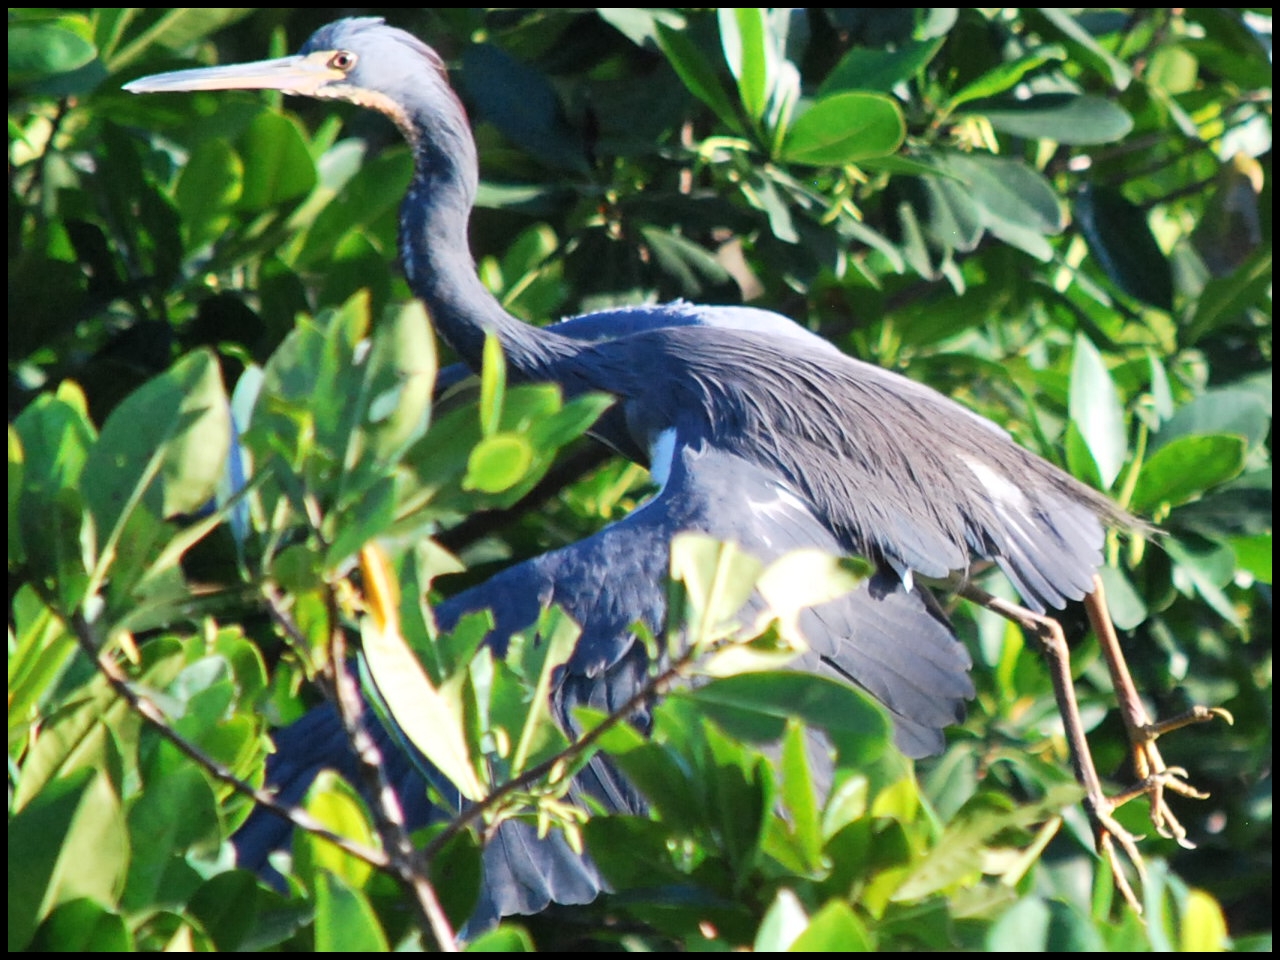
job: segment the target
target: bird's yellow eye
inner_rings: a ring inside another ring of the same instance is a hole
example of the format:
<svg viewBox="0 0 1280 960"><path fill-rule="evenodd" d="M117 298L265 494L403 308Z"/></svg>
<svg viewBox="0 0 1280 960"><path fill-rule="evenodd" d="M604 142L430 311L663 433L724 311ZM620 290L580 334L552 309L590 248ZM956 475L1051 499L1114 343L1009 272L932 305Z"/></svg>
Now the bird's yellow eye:
<svg viewBox="0 0 1280 960"><path fill-rule="evenodd" d="M357 60L356 54L346 51L336 51L327 63L330 68L346 72L353 68Z"/></svg>

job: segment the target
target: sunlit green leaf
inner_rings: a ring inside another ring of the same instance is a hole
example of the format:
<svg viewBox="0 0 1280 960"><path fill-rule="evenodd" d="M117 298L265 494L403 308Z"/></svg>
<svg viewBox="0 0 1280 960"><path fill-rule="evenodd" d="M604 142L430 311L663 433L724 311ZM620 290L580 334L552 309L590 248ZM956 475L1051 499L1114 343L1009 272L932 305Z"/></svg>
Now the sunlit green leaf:
<svg viewBox="0 0 1280 960"><path fill-rule="evenodd" d="M1240 474L1244 467L1247 448L1244 439L1238 436L1197 434L1180 437L1157 449L1143 465L1134 492L1131 505L1137 511L1148 512L1161 505L1176 506Z"/></svg>
<svg viewBox="0 0 1280 960"><path fill-rule="evenodd" d="M351 887L337 875L322 873L317 876L316 901L315 948L322 952L385 952L390 949L386 936L372 907L363 893Z"/></svg>
<svg viewBox="0 0 1280 960"><path fill-rule="evenodd" d="M885 156L895 153L905 137L905 124L900 110L892 99L877 94L848 92L833 94L817 101L794 121L785 138L782 149L782 157L791 162L821 166L855 163L862 159Z"/></svg>

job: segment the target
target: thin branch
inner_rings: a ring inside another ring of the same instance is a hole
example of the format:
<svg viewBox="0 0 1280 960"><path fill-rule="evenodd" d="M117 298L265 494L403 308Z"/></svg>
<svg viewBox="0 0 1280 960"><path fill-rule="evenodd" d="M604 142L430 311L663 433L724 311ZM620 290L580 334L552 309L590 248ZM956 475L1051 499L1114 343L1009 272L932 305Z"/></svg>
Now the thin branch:
<svg viewBox="0 0 1280 960"><path fill-rule="evenodd" d="M614 727L623 721L648 700L664 692L665 687L680 676L705 651L694 645L666 669L652 678L601 723L571 744L565 750L527 770L519 776L505 783L482 801L476 803L459 813L419 854L428 861L453 837L489 810L497 806L508 797L523 790L546 776L558 765L566 764L578 758Z"/></svg>
<svg viewBox="0 0 1280 960"><path fill-rule="evenodd" d="M75 613L71 620L72 632L81 648L92 661L116 693L163 737L217 780L226 784L297 828L331 843L350 855L378 869L387 869L391 863L384 853L332 832L301 808L281 803L273 793L257 788L238 777L222 764L205 753L174 730L160 708L151 700L137 691L114 660L110 658L97 641L92 627L81 613Z"/></svg>
<svg viewBox="0 0 1280 960"><path fill-rule="evenodd" d="M427 875L426 860L419 860L415 854L399 799L386 777L382 754L377 744L369 734L364 719L364 705L359 686L348 665L345 632L340 625L333 592L329 591L330 616L328 684L322 683L322 689L335 705L362 777L374 802L371 806L375 827L386 851L387 861L383 868L392 873L410 895L418 909L425 927L430 931L443 952L458 952L457 938ZM289 615L284 603L271 585L265 585L264 592L272 617L295 643L305 644L307 640Z"/></svg>

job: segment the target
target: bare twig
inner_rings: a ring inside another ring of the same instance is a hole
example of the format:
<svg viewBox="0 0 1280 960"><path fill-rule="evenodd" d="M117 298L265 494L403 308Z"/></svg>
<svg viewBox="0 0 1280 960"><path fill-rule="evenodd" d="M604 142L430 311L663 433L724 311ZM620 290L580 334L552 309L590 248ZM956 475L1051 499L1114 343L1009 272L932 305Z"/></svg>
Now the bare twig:
<svg viewBox="0 0 1280 960"><path fill-rule="evenodd" d="M101 647L94 634L94 630L82 614L76 613L71 620L72 631L79 645L118 695L162 736L216 779L226 784L299 829L333 844L350 855L378 869L387 869L390 862L384 853L334 833L301 808L281 803L272 793L257 788L236 776L225 766L205 753L174 730L165 715L155 703L135 689L118 665Z"/></svg>
<svg viewBox="0 0 1280 960"><path fill-rule="evenodd" d="M326 668L328 683L320 686L335 705L370 796L374 799L371 809L375 827L386 851L386 863L382 866L399 881L419 910L424 925L431 933L440 949L446 952L458 952L457 938L427 875L426 860L415 855L399 799L386 777L381 750L368 732L364 719L364 704L357 681L348 666L345 634L340 622L332 589L329 593L330 610L329 661ZM305 642L305 638L289 614L281 598L269 584L264 590L272 617L295 643Z"/></svg>

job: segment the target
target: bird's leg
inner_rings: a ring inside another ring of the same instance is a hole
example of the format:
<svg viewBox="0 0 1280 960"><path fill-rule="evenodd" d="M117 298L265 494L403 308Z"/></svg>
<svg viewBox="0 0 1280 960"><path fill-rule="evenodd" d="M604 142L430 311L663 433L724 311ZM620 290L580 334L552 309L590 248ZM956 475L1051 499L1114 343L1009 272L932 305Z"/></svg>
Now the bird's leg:
<svg viewBox="0 0 1280 960"><path fill-rule="evenodd" d="M1166 789L1183 796L1204 800L1209 796L1186 783L1186 769L1166 766L1155 742L1163 734L1193 724L1219 718L1232 722L1230 713L1220 708L1209 708L1197 705L1183 715L1157 722L1151 718L1138 694L1122 651L1107 606L1101 578L1094 575L1094 591L1084 599L1086 611L1107 663L1124 725L1131 745L1137 782L1131 789L1111 799L1113 808L1143 794L1149 796L1152 822L1161 835L1188 847L1193 846L1186 838L1186 831L1167 805L1164 795Z"/></svg>
<svg viewBox="0 0 1280 960"><path fill-rule="evenodd" d="M1055 620L991 595L972 585L966 585L959 590L959 594L1013 621L1039 640L1047 663L1058 708L1063 721L1071 763L1077 780L1085 790L1085 808L1094 832L1098 852L1107 861L1118 889L1132 908L1140 914L1143 910L1120 861L1119 848L1132 864L1140 880L1145 884L1146 870L1134 837L1113 818L1112 813L1128 796L1119 801L1104 794L1085 735L1070 670L1069 652L1061 625Z"/></svg>

